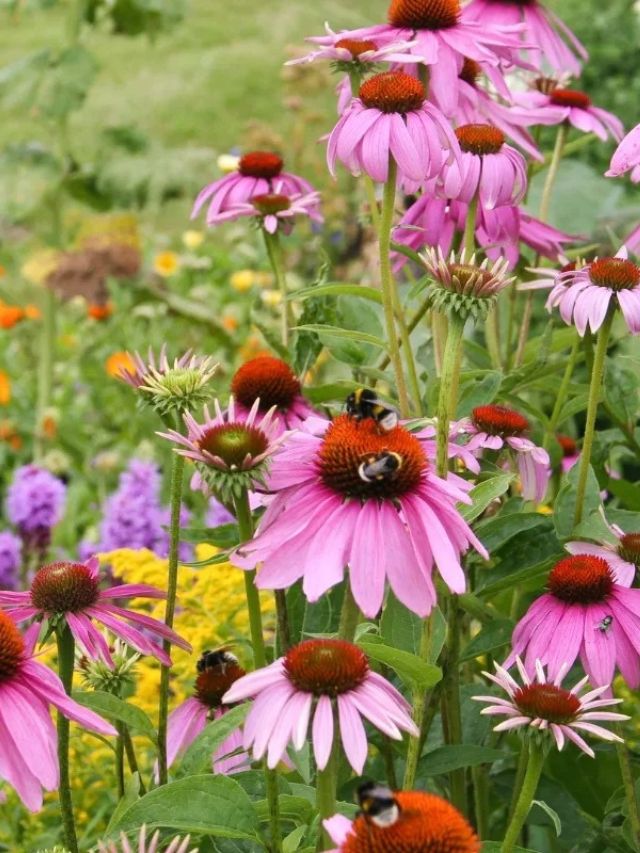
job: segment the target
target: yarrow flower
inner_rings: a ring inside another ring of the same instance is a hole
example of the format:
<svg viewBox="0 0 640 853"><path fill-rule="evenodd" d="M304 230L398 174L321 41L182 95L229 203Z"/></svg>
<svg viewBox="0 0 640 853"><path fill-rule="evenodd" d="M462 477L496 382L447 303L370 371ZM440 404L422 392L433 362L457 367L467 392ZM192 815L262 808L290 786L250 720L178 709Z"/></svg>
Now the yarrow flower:
<svg viewBox="0 0 640 853"><path fill-rule="evenodd" d="M339 814L323 821L324 827L337 847L328 853L380 853L385 850L401 853L479 853L481 845L477 836L463 815L451 804L437 795L420 791L393 791L367 782L360 788L359 797L361 809L355 819L351 820Z"/></svg>
<svg viewBox="0 0 640 853"><path fill-rule="evenodd" d="M92 621L98 622L141 654L151 655L167 666L172 663L165 651L150 640L149 635L168 641L187 651L191 651L190 645L162 623L144 614L118 606L113 601L138 597L154 599L165 599L165 591L143 584L124 584L101 590L99 561L93 557L85 563L65 561L45 565L35 574L29 590L20 592L0 591L0 605L19 622L34 618L39 621L48 620L54 627L64 619L80 650L90 659L100 659L111 667L113 663L108 643Z"/></svg>
<svg viewBox="0 0 640 853"><path fill-rule="evenodd" d="M570 541L565 544L566 550L572 554L590 555L604 559L609 565L613 573L616 582L626 587L632 587L637 570L640 565L640 533L634 532L625 533L617 524L609 524L604 520L615 541L614 543L604 542L597 544L581 541Z"/></svg>
<svg viewBox="0 0 640 853"><path fill-rule="evenodd" d="M18 582L18 571L20 566L22 549L22 540L9 531L4 531L0 533L0 589L15 589Z"/></svg>
<svg viewBox="0 0 640 853"><path fill-rule="evenodd" d="M537 658L548 667L549 675L554 678L565 663L569 668L579 658L592 683L598 686L610 686L616 665L629 685L635 689L640 683L640 590L631 588L615 575L609 563L601 557L579 552L574 554L557 562L548 578L548 591L534 602L514 630L512 641L513 651L505 665L512 665L516 655L523 656L529 669Z"/></svg>
<svg viewBox="0 0 640 853"><path fill-rule="evenodd" d="M147 840L147 828L144 823L140 828L134 848L125 834L121 833L119 843L114 841L98 842L98 853L162 853L198 853L199 848L190 848L190 836L180 837L175 837L167 844L166 840L162 841L159 829Z"/></svg>
<svg viewBox="0 0 640 853"><path fill-rule="evenodd" d="M9 521L15 525L26 547L35 549L45 553L49 546L52 528L56 526L62 518L66 494L66 488L63 482L48 471L33 464L29 464L16 469L7 493L6 508Z"/></svg>
<svg viewBox="0 0 640 853"><path fill-rule="evenodd" d="M235 402L236 412L246 416L258 399L258 416L264 416L275 407L272 417L273 423L278 425L280 434L288 430L295 429L309 416L318 414L302 395L300 381L288 364L281 360L272 356L264 355L249 360L239 367L231 381L230 389Z"/></svg>
<svg viewBox="0 0 640 853"><path fill-rule="evenodd" d="M557 277L557 282L549 294L547 304L549 308L558 307L560 315L567 325L574 324L579 334L583 337L588 328L595 333L602 325L610 309L619 308L631 334L640 334L640 267L629 260L627 247L623 245L614 257L597 258L587 265L560 273Z"/></svg>
<svg viewBox="0 0 640 853"><path fill-rule="evenodd" d="M208 400L211 396L207 387L218 367L211 357L196 356L189 350L171 363L166 354L166 345L163 345L157 359L149 348L147 364L138 353L134 353L133 358L136 371L132 373L126 365L120 372L120 378L139 392L144 400L148 403L162 416L175 412L180 414Z"/></svg>
<svg viewBox="0 0 640 853"><path fill-rule="evenodd" d="M346 758L357 773L361 773L368 753L368 744L362 717L367 719L390 738L400 741L403 730L417 737L418 731L410 715L410 707L399 692L384 678L371 670L366 655L355 645L338 639L315 639L305 641L291 648L286 655L268 666L247 675L235 682L223 697L223 702L230 704L250 698L254 700L244 725L244 748L253 747L254 759L259 760L266 754L267 765L272 768L281 760L290 741L296 750L303 749L311 719L312 743L317 766L321 770L327 766L334 740L334 709Z"/></svg>
<svg viewBox="0 0 640 853"><path fill-rule="evenodd" d="M306 216L316 222L324 221L319 211L320 193L316 191L303 194L285 192L283 184L279 182L274 184L273 192L263 193L252 196L249 200L227 205L227 209L217 217L217 223L231 221L244 217L252 217L260 227L264 229L268 234L274 234L280 229L286 234L290 233L293 227L293 219L298 216Z"/></svg>
<svg viewBox="0 0 640 853"><path fill-rule="evenodd" d="M546 90L514 93L514 106L509 112L514 120L519 120L528 125L558 125L565 122L585 133L592 133L605 142L610 135L619 142L622 138L624 131L621 121L613 114L601 108L594 106L589 95L579 90L557 87L547 90L543 80L535 82Z"/></svg>
<svg viewBox="0 0 640 853"><path fill-rule="evenodd" d="M330 172L334 176L336 160L340 160L354 174L366 173L375 181L383 183L388 179L390 156L397 164L400 182L419 185L439 174L445 163L459 156L459 146L448 122L440 111L427 100L423 84L415 78L399 71L389 71L369 77L360 87L359 94L344 111L328 139L327 160Z"/></svg>
<svg viewBox="0 0 640 853"><path fill-rule="evenodd" d="M65 716L86 728L104 735L117 735L116 730L98 715L73 701L66 693L58 676L34 658L34 650L39 631L38 626L32 626L23 637L9 614L0 611L0 777L14 788L27 808L34 812L41 810L43 800L42 789L49 791L57 789L59 782L59 771L56 747L57 743L56 730L50 715L49 705L53 705Z"/></svg>
<svg viewBox="0 0 640 853"><path fill-rule="evenodd" d="M596 757L594 752L579 733L585 732L609 742L622 742L621 738L595 722L628 720L629 716L600 709L619 704L622 700L602 697L609 686L602 686L582 693L588 682L587 675L569 690L560 686L569 668L564 664L553 679L545 674L544 666L538 659L532 667L525 667L519 657L516 661L522 684L517 682L502 665L494 663L496 675L486 672L482 673L507 693L508 699L498 698L494 696L473 696L474 700L489 703L480 714L504 716L508 718L495 726L493 730L499 732L522 728L552 735L558 750L562 750L568 739L590 757Z"/></svg>
<svg viewBox="0 0 640 853"><path fill-rule="evenodd" d="M630 177L632 182L636 183L640 182L640 124L638 124L622 139L612 157L608 171L604 174L608 177L618 177L630 171L631 173Z"/></svg>
<svg viewBox="0 0 640 853"><path fill-rule="evenodd" d="M431 280L432 305L439 311L452 312L464 318L468 316L485 316L501 291L514 281L514 277L507 277L508 263L505 259L495 261L492 265L487 258L478 266L475 253L468 258L464 248L458 258L453 251L447 260L440 249L428 249L422 257L428 276Z"/></svg>
<svg viewBox="0 0 640 853"><path fill-rule="evenodd" d="M469 484L452 474L445 482L433 474L421 442L400 425L385 431L371 418L358 419L345 413L330 423L310 417L297 432L290 434L271 464L268 487L275 493L253 540L240 546L231 556L232 563L246 569L262 564L256 580L257 587L271 589L286 588L302 577L304 594L312 602L343 579L346 565L349 569L349 583L357 604L366 616L375 617L382 604L387 578L396 596L411 610L423 616L429 613L436 599L432 575L434 562L451 591L464 592L466 582L459 555L472 546L485 558L487 553L454 506L458 500L469 504Z"/></svg>
<svg viewBox="0 0 640 853"><path fill-rule="evenodd" d="M171 712L168 721L167 746L167 762L169 767L180 754L184 752L211 720L219 719L230 707L223 703L223 696L237 680L245 676L245 670L240 667L236 657L224 649L215 652L205 651L198 662L194 696L188 698ZM239 727L227 737L212 756L212 772L226 774L248 770L250 766L249 758L242 749L243 739L242 732Z"/></svg>
<svg viewBox="0 0 640 853"><path fill-rule="evenodd" d="M256 196L273 194L276 183L280 186L280 192L288 196L303 196L314 192L313 187L303 178L283 171L284 162L277 153L266 151L253 151L247 153L240 158L234 171L206 186L197 196L191 215L192 219L196 217L204 205L208 203L206 222L211 227L223 221L228 210L240 204L247 204Z"/></svg>
<svg viewBox="0 0 640 853"><path fill-rule="evenodd" d="M545 449L536 445L524 435L529 429L529 423L525 417L516 411L500 405L487 405L474 408L470 419L460 421L457 425L459 430L471 436L466 446L468 451L494 450L510 449L515 452L522 489L522 494L525 500L541 501L545 494L550 475L550 457Z"/></svg>

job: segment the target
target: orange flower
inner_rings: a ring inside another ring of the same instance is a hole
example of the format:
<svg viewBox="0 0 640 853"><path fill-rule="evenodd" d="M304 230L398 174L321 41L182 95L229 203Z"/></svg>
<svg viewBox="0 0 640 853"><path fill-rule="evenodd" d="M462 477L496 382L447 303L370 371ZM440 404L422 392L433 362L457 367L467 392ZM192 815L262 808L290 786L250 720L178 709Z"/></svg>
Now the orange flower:
<svg viewBox="0 0 640 853"><path fill-rule="evenodd" d="M113 305L110 303L89 303L87 311L89 317L97 321L104 321L108 319L113 312Z"/></svg>
<svg viewBox="0 0 640 853"><path fill-rule="evenodd" d="M105 369L108 375L114 378L119 378L120 373L123 369L132 374L136 372L135 364L131 356L126 351L116 351L109 356L105 362Z"/></svg>
<svg viewBox="0 0 640 853"><path fill-rule="evenodd" d="M0 303L0 327L6 329L10 329L23 319L25 315L24 311L21 307L4 303Z"/></svg>
<svg viewBox="0 0 640 853"><path fill-rule="evenodd" d="M27 304L24 309L25 318L31 320L36 320L41 318L41 312L38 306L33 304Z"/></svg>
<svg viewBox="0 0 640 853"><path fill-rule="evenodd" d="M234 316L230 314L227 314L222 316L222 325L225 330L229 332L233 332L237 330L239 323L238 319Z"/></svg>
<svg viewBox="0 0 640 853"><path fill-rule="evenodd" d="M6 405L10 402L11 396L11 384L8 376L5 371L0 370L0 405Z"/></svg>
<svg viewBox="0 0 640 853"><path fill-rule="evenodd" d="M11 448L17 451L22 447L22 440L20 436L17 432L12 422L8 420L0 420L0 440L8 443Z"/></svg>

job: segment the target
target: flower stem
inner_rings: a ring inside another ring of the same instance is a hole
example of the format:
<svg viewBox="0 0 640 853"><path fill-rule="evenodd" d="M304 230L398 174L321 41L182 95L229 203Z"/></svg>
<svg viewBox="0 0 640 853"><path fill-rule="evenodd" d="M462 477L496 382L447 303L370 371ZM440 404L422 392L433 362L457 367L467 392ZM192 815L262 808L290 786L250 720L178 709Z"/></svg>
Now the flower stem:
<svg viewBox="0 0 640 853"><path fill-rule="evenodd" d="M336 812L337 760L337 747L334 739L330 756L326 766L323 770L318 769L316 776L316 806L320 820L320 824L317 849L321 851L329 848L333 845L326 831L322 826L322 820L333 816Z"/></svg>
<svg viewBox="0 0 640 853"><path fill-rule="evenodd" d="M449 597L448 614L447 647L443 678L443 727L446 745L455 745L462 743L462 727L460 697L459 668L460 638L460 610L456 594ZM451 801L463 814L467 814L467 801L465 769L461 768L450 773Z"/></svg>
<svg viewBox="0 0 640 853"><path fill-rule="evenodd" d="M527 740L523 740L522 746L518 760L513 786L512 801L509 810L507 819L509 823L512 819L523 782L528 764L529 745Z"/></svg>
<svg viewBox="0 0 640 853"><path fill-rule="evenodd" d="M281 328L281 340L284 347L288 349L290 336L289 332L292 321L292 307L288 297L287 281L284 266L282 249L278 233L271 234L263 229L265 244L276 282L280 290L282 297Z"/></svg>
<svg viewBox="0 0 640 853"><path fill-rule="evenodd" d="M277 630L277 647L280 654L285 654L289 649L291 645L291 641L286 592L284 589L275 589L274 596L276 610Z"/></svg>
<svg viewBox="0 0 640 853"><path fill-rule="evenodd" d="M339 624L338 634L339 638L351 642L353 641L360 617L360 612L352 593L348 579L347 578L344 594Z"/></svg>
<svg viewBox="0 0 640 853"><path fill-rule="evenodd" d="M544 763L544 753L542 748L532 740L530 745L525 775L515 805L510 823L504 840L500 849L500 853L512 853L517 843L522 828L525 822L537 789Z"/></svg>
<svg viewBox="0 0 640 853"><path fill-rule="evenodd" d="M422 733L425 715L427 695L425 689L419 689L414 692L413 699L413 718L419 730L418 735L409 739L403 784L404 790L413 790L423 742ZM432 643L433 621L430 617L423 620L419 655L422 660L429 661L431 653Z"/></svg>
<svg viewBox="0 0 640 853"><path fill-rule="evenodd" d="M124 746L131 774L138 774L139 780L139 793L142 797L146 792L146 786L145 786L140 773L134 746L128 726L123 723L123 736Z"/></svg>
<svg viewBox="0 0 640 853"><path fill-rule="evenodd" d="M640 816L633 775L629 757L629 753L625 742L616 742L616 749L627 803L629 812L629 818L632 836L636 844L640 850ZM619 726L618 735L623 736Z"/></svg>
<svg viewBox="0 0 640 853"><path fill-rule="evenodd" d="M401 417L405 418L409 417L410 411L409 402L398 341L394 313L394 294L395 286L392 274L390 257L391 237L396 189L397 167L395 160L390 156L388 171L388 177L384 186L384 190L380 220L379 237L380 272L381 278L383 307L385 319L388 346L396 382L399 406Z"/></svg>
<svg viewBox="0 0 640 853"><path fill-rule="evenodd" d="M565 369L561 383L557 393L551 416L548 423L547 431L547 435L545 439L545 448L549 450L558 424L560 415L565 402L578 357L580 342L580 338L576 331L574 340Z"/></svg>
<svg viewBox="0 0 640 853"><path fill-rule="evenodd" d="M59 797L65 846L71 853L78 853L78 848L71 791L69 767L69 733L70 725L69 720L58 710L57 717L58 757L60 772L60 778ZM65 692L70 696L72 687L74 663L74 638L66 624L58 628L56 633L58 657L58 670Z"/></svg>
<svg viewBox="0 0 640 853"><path fill-rule="evenodd" d="M118 733L115 750L115 763L116 773L117 793L118 799L122 799L125 791L124 774L124 753L125 755L123 724L120 722L116 722L116 728Z"/></svg>
<svg viewBox="0 0 640 853"><path fill-rule="evenodd" d="M478 194L476 193L469 204L465 223L465 227L463 237L463 244L467 262L475 251L476 246L475 241L475 232L478 204Z"/></svg>
<svg viewBox="0 0 640 853"><path fill-rule="evenodd" d="M451 417L455 415L457 400L458 377L460 365L460 358L465 321L459 315L452 313L449 319L448 330L444 351L437 408L437 441L436 468L438 477L446 477L448 470L448 451L449 425Z"/></svg>
<svg viewBox="0 0 640 853"><path fill-rule="evenodd" d="M44 286L41 305L42 317L38 371L34 457L37 462L43 456L44 430L44 422L47 409L50 403L52 387L56 322L56 296L50 287Z"/></svg>
<svg viewBox="0 0 640 853"><path fill-rule="evenodd" d="M164 623L169 628L173 627L177 589L178 557L180 534L180 514L185 460L183 456L177 453L172 453L170 492L170 534L168 569L167 592ZM168 779L167 760L167 734L170 670L170 666L161 665L158 722L158 776L160 785L166 784ZM169 655L172 644L166 639L163 643L163 650Z"/></svg>
<svg viewBox="0 0 640 853"><path fill-rule="evenodd" d="M582 519L584 501L594 436L597 411L602 386L606 354L615 310L610 307L603 323L599 330L595 350L589 391L584 438L579 463L574 520L574 527L578 525Z"/></svg>

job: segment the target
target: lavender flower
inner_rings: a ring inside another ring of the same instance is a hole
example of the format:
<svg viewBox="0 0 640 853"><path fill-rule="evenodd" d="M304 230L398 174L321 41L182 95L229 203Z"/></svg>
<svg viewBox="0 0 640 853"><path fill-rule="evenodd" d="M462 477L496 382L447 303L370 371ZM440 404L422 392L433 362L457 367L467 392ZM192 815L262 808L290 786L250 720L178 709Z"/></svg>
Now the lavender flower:
<svg viewBox="0 0 640 853"><path fill-rule="evenodd" d="M16 590L17 586L18 578L18 573L21 557L22 543L20 539L12 533L8 531L0 532L0 589Z"/></svg>
<svg viewBox="0 0 640 853"><path fill-rule="evenodd" d="M12 482L8 490L6 505L8 518L16 527L26 547L46 552L50 542L52 528L62 519L66 493L66 488L63 482L48 471L33 464L29 464L16 469Z"/></svg>
<svg viewBox="0 0 640 853"><path fill-rule="evenodd" d="M235 522L235 518L231 512L218 500L214 497L210 497L206 520L206 526L213 528Z"/></svg>

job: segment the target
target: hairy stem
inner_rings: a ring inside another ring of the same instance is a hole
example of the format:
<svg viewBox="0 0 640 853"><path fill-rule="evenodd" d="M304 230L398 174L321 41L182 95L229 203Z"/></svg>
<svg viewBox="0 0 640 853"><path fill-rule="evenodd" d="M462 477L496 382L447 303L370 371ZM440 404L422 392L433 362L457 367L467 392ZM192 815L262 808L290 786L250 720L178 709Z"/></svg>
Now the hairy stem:
<svg viewBox="0 0 640 853"><path fill-rule="evenodd" d="M458 315L452 313L449 319L448 330L443 358L437 409L437 429L436 438L437 442L436 469L438 477L447 477L448 468L449 422L455 414L457 403L458 376L460 368L460 359L465 321Z"/></svg>
<svg viewBox="0 0 640 853"><path fill-rule="evenodd" d="M322 826L322 821L336 814L337 760L337 747L334 736L334 741L329 759L324 769L318 769L316 777L316 806L320 820L320 826L318 838L318 851L326 850L334 846L326 831Z"/></svg>

